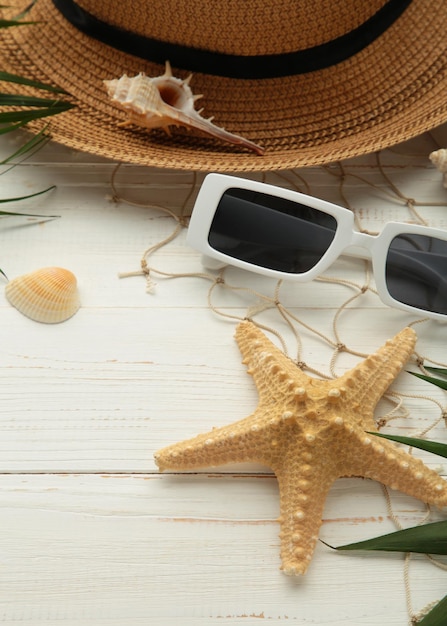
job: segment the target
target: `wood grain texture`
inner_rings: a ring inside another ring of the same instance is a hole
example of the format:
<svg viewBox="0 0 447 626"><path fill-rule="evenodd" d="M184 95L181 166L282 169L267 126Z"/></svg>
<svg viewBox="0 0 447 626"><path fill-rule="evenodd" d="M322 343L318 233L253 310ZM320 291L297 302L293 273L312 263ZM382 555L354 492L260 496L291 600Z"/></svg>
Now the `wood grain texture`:
<svg viewBox="0 0 447 626"><path fill-rule="evenodd" d="M255 625L287 622L336 626L401 626L407 623L402 554L340 554L319 543L307 576L294 581L279 572L278 495L276 481L268 468L252 465L232 466L190 474L158 474L152 457L155 449L245 416L255 408L257 397L234 340L235 321L212 313L206 303L211 281L198 278L156 278L155 293L146 294L144 277L118 279L118 273L138 269L143 250L172 233L173 221L161 211L111 201L110 181L114 164L50 144L23 165L2 176L1 197L30 193L55 182L57 188L45 196L2 208L62 217L38 223L31 218L0 219L0 267L10 278L45 265L62 265L78 276L83 307L75 317L62 325L46 326L24 318L0 295L0 623L45 626L162 626ZM333 283L316 282L280 288L281 301L300 319L301 359L327 375L334 349L307 329L305 324L361 353L372 352L415 317L383 306L373 293L364 294L341 314L334 332L335 312L356 290ZM320 537L334 546L395 530L380 485L371 481L341 478L329 492ZM385 172L406 196L424 203L418 210L432 225L447 228L447 191L426 155L437 146L428 135L380 155ZM409 219L408 208L391 193L373 155L347 162L343 191L370 230L379 230L386 220ZM197 189L203 177L125 165L116 174L119 193L135 201L161 204L177 211L194 183ZM410 413L391 422L386 431L415 436L440 416L440 407L426 398L428 394L444 405L446 395L403 372L395 383L398 391L417 396L404 401ZM446 594L446 574L418 555L410 565L412 600L416 610ZM199 254L185 246L185 232L150 259L154 266L166 272L202 272ZM338 167L297 171L314 195L341 203ZM445 362L447 326L433 322L417 325L419 353ZM260 300L246 291L215 290L212 303L222 312L241 317ZM232 269L225 274L228 283L275 298L275 282ZM423 504L393 491L393 510L405 527L423 520ZM292 359L299 353L294 335L273 308L262 312L260 320L280 332ZM364 263L340 258L328 275L364 284ZM334 365L338 374L360 361L360 357L342 352ZM421 451L413 453L446 475L442 460ZM10 154L20 135L0 142L0 154ZM443 420L430 432L431 437L447 442ZM269 182L287 184L284 178L272 172ZM391 406L382 401L377 414L384 414ZM301 184L294 172L285 177ZM445 513L434 512L434 519L445 519Z"/></svg>

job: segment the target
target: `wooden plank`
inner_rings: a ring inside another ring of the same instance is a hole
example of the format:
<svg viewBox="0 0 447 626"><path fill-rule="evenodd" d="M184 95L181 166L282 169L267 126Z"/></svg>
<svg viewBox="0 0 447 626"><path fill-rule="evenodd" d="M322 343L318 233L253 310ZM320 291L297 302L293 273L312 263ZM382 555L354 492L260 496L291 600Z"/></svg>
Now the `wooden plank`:
<svg viewBox="0 0 447 626"><path fill-rule="evenodd" d="M319 544L307 575L295 580L285 576L278 570L277 487L270 477L212 476L162 477L150 476L20 475L0 477L1 519L0 551L5 574L0 579L0 610L4 623L29 622L37 625L58 623L115 625L120 622L135 626L142 623L173 624L178 618L189 624L258 624L260 619L337 625L348 624L377 625L379 619L399 626L404 622L405 606L401 555L338 554ZM324 540L338 544L394 529L378 488L368 481L342 480L333 488L327 503L321 535ZM423 605L444 592L443 579L424 558L418 557L411 568L422 576L415 600ZM396 511L407 526L421 519L423 507L396 493Z"/></svg>

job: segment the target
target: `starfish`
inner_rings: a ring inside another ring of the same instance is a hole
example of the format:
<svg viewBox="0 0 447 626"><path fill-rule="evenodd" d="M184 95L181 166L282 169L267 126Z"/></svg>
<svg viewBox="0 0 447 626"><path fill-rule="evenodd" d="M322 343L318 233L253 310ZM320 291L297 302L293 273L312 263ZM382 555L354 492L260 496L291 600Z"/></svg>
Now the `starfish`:
<svg viewBox="0 0 447 626"><path fill-rule="evenodd" d="M337 379L324 380L308 376L278 348L251 321L243 321L237 326L236 339L249 373L253 376L259 395L259 403L254 413L243 419L162 449L154 455L160 470L185 470L237 462L259 462L271 468L277 477L280 497L280 534L282 569L288 575L304 574L311 560L317 540L327 494L333 482L340 477L362 477L375 480L423 501L440 507L447 506L447 483L435 472L392 442L368 434L377 431L374 415L375 406L414 350L417 335L412 328L405 328L376 352Z"/></svg>

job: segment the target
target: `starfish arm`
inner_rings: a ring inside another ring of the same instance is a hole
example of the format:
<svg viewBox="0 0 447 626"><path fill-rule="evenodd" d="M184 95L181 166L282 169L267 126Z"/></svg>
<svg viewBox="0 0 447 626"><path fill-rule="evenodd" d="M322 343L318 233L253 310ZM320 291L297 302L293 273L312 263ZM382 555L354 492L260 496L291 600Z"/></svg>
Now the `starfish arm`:
<svg viewBox="0 0 447 626"><path fill-rule="evenodd" d="M243 358L243 362L248 368L248 373L252 376L258 391L260 404L271 401L284 393L284 386L289 384L291 390L295 389L299 393L303 391L309 380L308 376L288 357L265 336L256 325L251 322L245 321L238 325L235 336Z"/></svg>
<svg viewBox="0 0 447 626"><path fill-rule="evenodd" d="M393 489L401 491L426 503L435 505L441 508L447 506L447 482L435 471L427 467L421 460L414 457L392 442L380 439L363 432L358 433L354 432L347 436L347 444L351 450L348 462L344 465L345 475L360 476L373 479Z"/></svg>
<svg viewBox="0 0 447 626"><path fill-rule="evenodd" d="M413 352L416 341L416 332L408 326L398 333L394 338L390 339L377 351L368 357L354 368L347 372L338 380L338 384L346 388L347 392L346 396L347 400L353 399L357 408L362 410L362 413L367 414L373 411L377 403L400 372L402 368Z"/></svg>
<svg viewBox="0 0 447 626"><path fill-rule="evenodd" d="M168 469L183 470L224 465L229 463L252 462L260 462L270 466L270 451L276 452L275 447L271 442L273 436L269 430L261 427L259 422L263 419L256 412L246 418L232 424L209 431L182 442L168 446L156 452L154 456L156 463L161 471Z"/></svg>
<svg viewBox="0 0 447 626"><path fill-rule="evenodd" d="M318 470L313 472L313 477L308 474L297 477L294 472L286 471L277 473L280 495L280 540L281 568L286 575L301 575L305 573L310 563L318 537L318 531L321 526L326 497L332 482L331 478L321 475Z"/></svg>

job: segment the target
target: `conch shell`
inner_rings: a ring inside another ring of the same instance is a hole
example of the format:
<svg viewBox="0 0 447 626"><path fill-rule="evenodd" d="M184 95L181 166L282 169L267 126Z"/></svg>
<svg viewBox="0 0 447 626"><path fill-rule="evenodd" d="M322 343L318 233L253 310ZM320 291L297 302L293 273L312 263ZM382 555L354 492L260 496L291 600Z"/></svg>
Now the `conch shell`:
<svg viewBox="0 0 447 626"><path fill-rule="evenodd" d="M71 317L80 308L80 302L76 277L69 270L57 267L46 267L18 277L10 281L5 288L5 294L10 303L24 315L38 322L51 323L59 323Z"/></svg>
<svg viewBox="0 0 447 626"><path fill-rule="evenodd" d="M430 154L429 157L430 160L443 175L443 184L447 189L447 149L438 149Z"/></svg>
<svg viewBox="0 0 447 626"><path fill-rule="evenodd" d="M195 102L203 95L194 95L189 85L192 75L185 80L174 77L169 62L166 62L166 67L163 75L151 78L142 73L132 77L125 75L118 79L104 81L109 97L119 107L127 111L129 115L129 119L119 125L123 126L134 124L150 129L162 128L169 134L169 127L173 125L196 129L221 140L245 147L261 155L265 152L263 148L249 140L229 132L211 123L212 118L206 119L200 115L202 110L196 111L194 107Z"/></svg>

